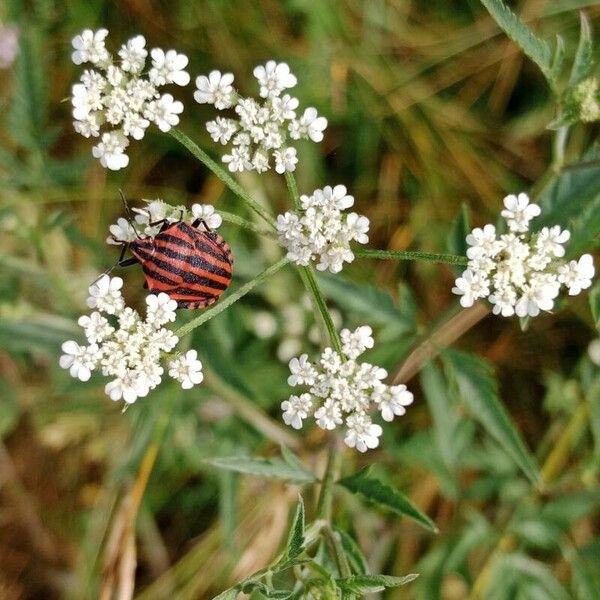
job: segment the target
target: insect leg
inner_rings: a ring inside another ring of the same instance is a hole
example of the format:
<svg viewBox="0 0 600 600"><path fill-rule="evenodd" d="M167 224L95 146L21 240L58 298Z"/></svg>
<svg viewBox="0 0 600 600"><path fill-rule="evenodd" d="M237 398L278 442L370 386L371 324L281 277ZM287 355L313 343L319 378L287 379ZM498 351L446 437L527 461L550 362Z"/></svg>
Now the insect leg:
<svg viewBox="0 0 600 600"><path fill-rule="evenodd" d="M211 229L203 218L200 218L193 221L192 224L193 227L198 228L199 225L202 224L207 232L212 232L212 229Z"/></svg>

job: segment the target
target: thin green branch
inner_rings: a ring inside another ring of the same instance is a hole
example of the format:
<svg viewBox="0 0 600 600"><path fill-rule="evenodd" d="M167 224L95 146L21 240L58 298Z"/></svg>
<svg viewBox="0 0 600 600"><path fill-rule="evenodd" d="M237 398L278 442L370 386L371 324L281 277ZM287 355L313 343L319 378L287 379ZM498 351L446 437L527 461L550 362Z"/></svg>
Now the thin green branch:
<svg viewBox="0 0 600 600"><path fill-rule="evenodd" d="M285 266L288 262L288 258L282 258L250 281L243 285L222 301L207 310L178 329L174 333L180 338L188 334L193 330L219 314L236 302L265 280Z"/></svg>
<svg viewBox="0 0 600 600"><path fill-rule="evenodd" d="M330 523L332 515L333 487L336 479L338 478L341 464L341 456L338 439L335 437L331 441L328 456L327 465L322 480L322 484L317 507L317 514L319 519L323 519Z"/></svg>
<svg viewBox="0 0 600 600"><path fill-rule="evenodd" d="M323 295L316 279L314 270L312 266L298 267L304 285L314 298L314 302L316 307L320 313L333 347L336 352L342 354L341 342L337 331Z"/></svg>
<svg viewBox="0 0 600 600"><path fill-rule="evenodd" d="M276 235L274 231L264 229L245 219L234 214L219 209L218 214L227 222L251 231L259 235L275 239Z"/></svg>
<svg viewBox="0 0 600 600"><path fill-rule="evenodd" d="M292 172L285 171L285 175L286 183L288 188L289 194L294 204L294 208L298 211L300 208L299 194L297 184L294 176Z"/></svg>
<svg viewBox="0 0 600 600"><path fill-rule="evenodd" d="M229 175L226 171L183 132L173 127L169 133L187 149L192 154L207 167L228 187L238 196L255 212L273 228L275 227L273 217L266 211L264 207L251 197L244 188Z"/></svg>
<svg viewBox="0 0 600 600"><path fill-rule="evenodd" d="M462 266L466 266L468 262L468 257L449 254L441 254L418 251L398 251L371 249L365 249L359 248L353 250L355 256L359 257L398 260L421 261L450 264Z"/></svg>

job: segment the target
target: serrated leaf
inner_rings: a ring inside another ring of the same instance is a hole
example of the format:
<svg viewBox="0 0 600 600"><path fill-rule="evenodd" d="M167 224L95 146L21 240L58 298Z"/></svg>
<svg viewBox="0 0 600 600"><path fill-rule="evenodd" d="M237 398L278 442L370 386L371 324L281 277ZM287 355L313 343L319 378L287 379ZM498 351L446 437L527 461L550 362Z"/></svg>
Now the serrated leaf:
<svg viewBox="0 0 600 600"><path fill-rule="evenodd" d="M455 381L462 400L467 407L472 417L481 423L490 436L496 440L532 482L538 483L540 479L539 470L535 460L528 450L500 400L498 394L497 383L490 366L485 360L463 352L455 351L446 351L443 356L443 361L449 378Z"/></svg>
<svg viewBox="0 0 600 600"><path fill-rule="evenodd" d="M511 11L502 0L481 0L482 3L499 26L541 70L549 82L554 83L552 68L552 53L550 47L547 43L536 36L519 18L516 14Z"/></svg>
<svg viewBox="0 0 600 600"><path fill-rule="evenodd" d="M370 474L371 467L369 466L364 468L352 475L339 480L337 483L352 492L360 495L368 500L397 514L407 516L431 531L439 532L434 522L417 508L405 495Z"/></svg>
<svg viewBox="0 0 600 600"><path fill-rule="evenodd" d="M297 470L305 473L310 478L314 479L314 474L308 469L305 466L297 456L286 446L282 445L280 448L283 460L291 467Z"/></svg>
<svg viewBox="0 0 600 600"><path fill-rule="evenodd" d="M585 14L581 11L580 16L580 36L577 50L571 72L568 85L572 87L590 75L594 67L593 44L591 26Z"/></svg>
<svg viewBox="0 0 600 600"><path fill-rule="evenodd" d="M279 479L298 484L307 484L315 482L314 476L305 470L300 470L277 458L267 459L232 456L230 457L219 457L205 460L205 462L215 467L241 473Z"/></svg>
<svg viewBox="0 0 600 600"><path fill-rule="evenodd" d="M398 577L383 575L354 575L349 577L336 580L337 585L343 590L350 593L359 594L375 593L390 588L400 587L414 581L418 576L418 574L410 574L403 577Z"/></svg>
<svg viewBox="0 0 600 600"><path fill-rule="evenodd" d="M369 569L366 559L355 540L347 533L340 529L334 528L334 532L338 534L339 536L347 558L351 568L355 573L363 575L368 573Z"/></svg>
<svg viewBox="0 0 600 600"><path fill-rule="evenodd" d="M556 45L551 67L551 77L552 81L556 81L560 75L564 61L565 57L565 43L563 37L557 34L556 37Z"/></svg>
<svg viewBox="0 0 600 600"><path fill-rule="evenodd" d="M304 549L304 545L305 539L304 535L305 523L305 512L303 499L300 494L298 504L291 529L288 538L286 546L286 559L288 560L297 557Z"/></svg>

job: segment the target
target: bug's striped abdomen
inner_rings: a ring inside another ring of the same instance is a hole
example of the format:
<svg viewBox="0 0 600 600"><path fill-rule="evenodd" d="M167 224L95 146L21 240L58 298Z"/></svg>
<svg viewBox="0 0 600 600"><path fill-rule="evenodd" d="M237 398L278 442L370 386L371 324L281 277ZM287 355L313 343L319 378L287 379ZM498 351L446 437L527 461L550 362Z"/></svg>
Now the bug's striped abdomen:
<svg viewBox="0 0 600 600"><path fill-rule="evenodd" d="M230 248L220 235L214 232L203 232L184 222L178 222L167 228L153 239L150 244L132 244L132 251L142 265L150 291L164 292L177 301L180 308L199 308L207 306L215 302L230 284L232 272L232 258Z"/></svg>

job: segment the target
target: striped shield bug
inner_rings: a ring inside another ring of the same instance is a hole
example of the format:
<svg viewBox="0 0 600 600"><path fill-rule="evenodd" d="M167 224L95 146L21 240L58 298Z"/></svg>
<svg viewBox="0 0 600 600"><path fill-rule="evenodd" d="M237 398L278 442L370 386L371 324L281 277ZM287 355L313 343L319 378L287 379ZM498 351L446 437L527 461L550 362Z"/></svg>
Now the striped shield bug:
<svg viewBox="0 0 600 600"><path fill-rule="evenodd" d="M194 309L207 307L216 302L230 284L232 275L233 259L230 247L219 234L211 230L203 219L197 219L190 223L181 220L174 222L166 218L149 225L161 227L155 236L141 236L136 233L136 239L123 243L123 248L117 265L124 267L139 263L142 267L146 281L145 287L151 292L156 293L164 292L178 302L178 308ZM128 248L133 256L129 258L123 258Z"/></svg>

